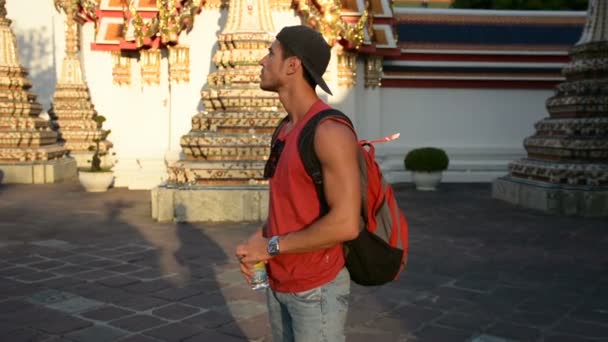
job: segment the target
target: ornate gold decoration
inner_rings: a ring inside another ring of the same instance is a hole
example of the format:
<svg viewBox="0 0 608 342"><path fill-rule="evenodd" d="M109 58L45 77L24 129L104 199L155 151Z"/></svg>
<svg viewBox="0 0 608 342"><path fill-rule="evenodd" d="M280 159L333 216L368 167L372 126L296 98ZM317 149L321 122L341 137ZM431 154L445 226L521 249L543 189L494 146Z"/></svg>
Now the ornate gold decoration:
<svg viewBox="0 0 608 342"><path fill-rule="evenodd" d="M6 18L7 14L7 12L5 6L6 0L0 0L0 21L1 19L3 26L6 22L7 23L10 25L10 20Z"/></svg>
<svg viewBox="0 0 608 342"><path fill-rule="evenodd" d="M161 51L158 49L152 49L148 50L144 50L140 51L140 55L141 73L142 83L150 85L158 85L160 82L161 58Z"/></svg>
<svg viewBox="0 0 608 342"><path fill-rule="evenodd" d="M173 47L169 46L169 73L170 81L175 82L189 82L190 78L190 60L189 55L190 49L186 46L177 46Z"/></svg>
<svg viewBox="0 0 608 342"><path fill-rule="evenodd" d="M216 9L224 9L228 8L228 6L229 0L207 0L205 1L204 2L203 7L207 8Z"/></svg>
<svg viewBox="0 0 608 342"><path fill-rule="evenodd" d="M367 55L365 62L365 88L375 88L381 86L381 82L383 67L383 57L379 56Z"/></svg>
<svg viewBox="0 0 608 342"><path fill-rule="evenodd" d="M143 46L145 38L150 38L159 37L161 44L176 43L180 32L185 29L188 32L192 29L195 16L201 8L203 0L184 0L180 1L170 0L156 0L156 5L159 13L153 18L146 22L137 11L135 4L135 0L124 0L128 2L127 6L131 19L129 25L124 25L124 36L128 37L128 30L132 28L134 37L137 47Z"/></svg>
<svg viewBox="0 0 608 342"><path fill-rule="evenodd" d="M2 36L2 50L0 50L0 66L20 67L21 62L20 61L19 56L16 50L16 44L15 37L10 28L11 20L6 17L7 13L5 7L5 0L0 0L0 25Z"/></svg>
<svg viewBox="0 0 608 342"><path fill-rule="evenodd" d="M0 163L42 162L63 157L68 151L57 143L57 132L51 130L49 122L39 117L43 107L36 100L36 95L30 91L31 84L27 77L27 70L21 66L16 47L16 39L10 27L11 22L6 16L5 0L0 0Z"/></svg>
<svg viewBox="0 0 608 342"><path fill-rule="evenodd" d="M333 45L343 39L352 44L355 49L359 48L363 42L365 37L366 24L368 20L368 11L365 10L359 20L353 24L345 22L341 17L342 5L340 0L302 0L297 2L297 10L302 15L304 20L311 26L322 33L328 43Z"/></svg>
<svg viewBox="0 0 608 342"><path fill-rule="evenodd" d="M276 93L262 91L259 86L260 65L259 60L267 54L268 48L273 39L274 26L267 0L232 0L230 4L227 21L223 30L218 36L219 49L213 59L217 69L208 76L207 83L201 92L201 97L206 110L192 117L192 127L189 133L181 137L180 143L187 160L182 160L168 168L169 182L174 184L205 185L254 185L267 183L263 178L264 165L269 153L270 138L274 128L285 114Z"/></svg>
<svg viewBox="0 0 608 342"><path fill-rule="evenodd" d="M269 0L270 9L273 10L280 10L284 11L289 10L291 9L293 5L293 1L291 0Z"/></svg>
<svg viewBox="0 0 608 342"><path fill-rule="evenodd" d="M85 14L90 18L94 20L97 19L96 10L98 9L100 0L79 0L80 7Z"/></svg>
<svg viewBox="0 0 608 342"><path fill-rule="evenodd" d="M79 2L71 0L55 0L56 9L66 12L66 55L63 61L60 78L54 95L52 108L49 114L53 120L53 124L59 133L59 139L72 154L78 154L91 155L90 149L96 146L96 141L99 141L100 153L105 154L112 144L105 140L105 135L95 120L97 113L91 101L89 89L83 78L81 63L79 57L79 41L78 37L79 27L75 19L79 7ZM87 161L88 157L76 158L79 167L84 167L90 165Z"/></svg>
<svg viewBox="0 0 608 342"><path fill-rule="evenodd" d="M75 10L74 15L78 15L80 11L86 16L91 19L95 20L97 18L96 11L99 7L99 0L54 0L54 5L57 10L65 10L66 6L72 6Z"/></svg>
<svg viewBox="0 0 608 342"><path fill-rule="evenodd" d="M124 56L120 51L112 51L112 58L114 63L112 72L113 78L113 83L117 85L131 85L131 60L128 56Z"/></svg>
<svg viewBox="0 0 608 342"><path fill-rule="evenodd" d="M338 85L342 86L351 87L356 84L357 68L357 55L358 54L346 51L342 51L337 54L338 60Z"/></svg>

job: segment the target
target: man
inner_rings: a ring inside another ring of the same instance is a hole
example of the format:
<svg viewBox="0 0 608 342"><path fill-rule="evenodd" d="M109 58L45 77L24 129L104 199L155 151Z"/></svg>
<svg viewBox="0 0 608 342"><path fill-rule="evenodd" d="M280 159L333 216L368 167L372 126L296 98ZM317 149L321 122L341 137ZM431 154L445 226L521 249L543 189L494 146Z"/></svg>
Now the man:
<svg viewBox="0 0 608 342"><path fill-rule="evenodd" d="M319 218L320 206L314 184L302 165L297 146L299 133L306 122L320 111L329 108L315 93L316 84L331 95L330 90L322 78L330 59L330 47L319 33L305 26L284 27L269 48L269 53L261 61L261 89L275 91L288 114L288 120L281 127L272 150L266 173L270 183L269 216L265 225L235 250L241 262L241 270L249 283L251 279L251 266L258 261L265 261L270 285L267 296L273 341L343 341L350 288L350 277L344 265L342 242L357 238L359 231L361 203L360 177L357 160L358 147L356 137L351 128L343 123L329 119L322 121L317 127L313 146L321 164L324 190L329 212Z"/></svg>

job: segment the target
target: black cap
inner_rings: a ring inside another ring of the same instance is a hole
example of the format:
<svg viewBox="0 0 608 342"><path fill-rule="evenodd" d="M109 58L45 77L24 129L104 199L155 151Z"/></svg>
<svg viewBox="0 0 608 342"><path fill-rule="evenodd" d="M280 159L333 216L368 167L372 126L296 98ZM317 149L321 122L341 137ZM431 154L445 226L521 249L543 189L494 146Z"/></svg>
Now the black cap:
<svg viewBox="0 0 608 342"><path fill-rule="evenodd" d="M320 33L309 27L302 25L284 27L277 35L276 39L280 42L282 46L290 51L301 60L306 70L317 84L328 94L333 95L329 88L322 77L325 72L331 57L330 47Z"/></svg>

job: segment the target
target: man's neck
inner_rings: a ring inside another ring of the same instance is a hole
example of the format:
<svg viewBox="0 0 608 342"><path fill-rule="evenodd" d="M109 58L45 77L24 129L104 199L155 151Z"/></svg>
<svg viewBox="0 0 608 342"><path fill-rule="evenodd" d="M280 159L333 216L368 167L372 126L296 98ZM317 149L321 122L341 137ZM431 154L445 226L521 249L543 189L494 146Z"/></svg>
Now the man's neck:
<svg viewBox="0 0 608 342"><path fill-rule="evenodd" d="M319 98L314 90L309 88L305 90L287 92L283 93L279 93L279 98L289 116L290 121L294 124L301 120L306 115L313 104L317 102Z"/></svg>

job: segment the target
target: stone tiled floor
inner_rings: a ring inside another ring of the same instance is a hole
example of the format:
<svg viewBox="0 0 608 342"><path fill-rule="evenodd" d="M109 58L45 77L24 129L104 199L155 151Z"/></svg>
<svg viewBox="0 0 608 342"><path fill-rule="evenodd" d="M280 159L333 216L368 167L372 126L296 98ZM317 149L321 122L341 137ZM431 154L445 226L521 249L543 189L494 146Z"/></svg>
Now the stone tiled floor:
<svg viewBox="0 0 608 342"><path fill-rule="evenodd" d="M269 330L263 294L249 290L240 276L233 254L234 246L256 229L256 224L158 224L150 218L149 192L114 189L102 194L86 194L75 181L52 185L0 185L0 341L268 341ZM409 184L396 185L399 201L410 222L410 261L404 275L394 284L377 288L353 286L346 341L547 341L608 341L608 220L550 216L490 199L490 184L444 184L439 192L415 192Z"/></svg>

